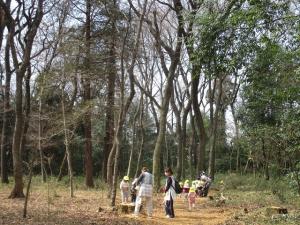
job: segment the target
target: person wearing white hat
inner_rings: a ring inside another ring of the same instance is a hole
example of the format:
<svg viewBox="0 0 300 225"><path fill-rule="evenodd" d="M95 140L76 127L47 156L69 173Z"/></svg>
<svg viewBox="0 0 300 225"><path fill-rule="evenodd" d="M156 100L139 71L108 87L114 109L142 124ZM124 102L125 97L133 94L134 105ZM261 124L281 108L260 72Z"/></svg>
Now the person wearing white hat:
<svg viewBox="0 0 300 225"><path fill-rule="evenodd" d="M122 203L127 203L129 202L128 198L129 200L129 190L130 192L129 178L128 176L124 176L124 177L120 184L121 195Z"/></svg>

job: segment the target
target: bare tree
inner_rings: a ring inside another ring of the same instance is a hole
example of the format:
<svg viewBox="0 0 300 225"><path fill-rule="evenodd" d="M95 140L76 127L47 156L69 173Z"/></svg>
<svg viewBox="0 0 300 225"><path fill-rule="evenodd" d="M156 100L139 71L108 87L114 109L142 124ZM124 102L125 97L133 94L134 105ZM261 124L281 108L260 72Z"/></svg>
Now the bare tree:
<svg viewBox="0 0 300 225"><path fill-rule="evenodd" d="M132 173L132 166L134 158L135 148L136 150L137 134L137 120L139 115L141 115L141 110L143 99L142 100L143 96L142 94L140 98L139 104L135 113L133 117L132 126L132 141L130 150L129 163L128 161L127 176L131 177L130 176Z"/></svg>
<svg viewBox="0 0 300 225"><path fill-rule="evenodd" d="M180 180L182 175L182 169L183 149L183 145L182 141L183 141L182 131L181 114L183 108L181 104L179 107L177 107L175 99L176 91L176 82L174 81L174 88L171 99L171 105L173 109L174 115L175 113L176 123L176 138L177 150L176 175L178 180Z"/></svg>
<svg viewBox="0 0 300 225"><path fill-rule="evenodd" d="M172 107L176 120L176 132L177 156L176 169L177 179L180 180L185 174L185 164L187 152L186 149L186 130L188 114L191 109L191 100L189 90L189 83L187 79L186 74L183 70L182 66L180 66L179 71L181 76L178 75L174 81L174 87L173 94L171 99L171 103ZM183 87L181 87L180 83L184 83L186 85ZM178 79L182 77L182 80Z"/></svg>
<svg viewBox="0 0 300 225"><path fill-rule="evenodd" d="M9 182L8 177L8 165L8 161L7 157L8 153L11 149L10 137L12 133L11 124L10 126L11 117L13 110L11 106L10 105L10 97L11 81L11 77L12 73L10 63L10 45L9 41L6 42L5 51L5 86L4 91L3 110L3 121L1 137L1 182L3 183L7 183Z"/></svg>
<svg viewBox="0 0 300 225"><path fill-rule="evenodd" d="M82 79L83 83L84 94L83 99L87 108L87 110L84 116L84 139L85 145L84 149L85 179L85 185L88 187L94 187L93 176L93 168L92 149L91 134L92 130L91 126L91 108L90 104L91 96L91 84L89 72L90 68L90 61L91 39L91 0L86 0L86 10L85 15L86 13L85 30L85 46L86 50L85 61L86 73L84 78Z"/></svg>
<svg viewBox="0 0 300 225"><path fill-rule="evenodd" d="M15 110L16 114L16 121L14 130L13 143L13 156L14 176L15 184L10 196L12 198L20 197L24 197L23 190L22 167L22 162L20 149L21 145L21 140L23 132L23 111L22 107L23 99L23 89L22 85L24 76L27 70L30 65L31 53L34 40L39 26L43 17L44 13L43 7L44 1L42 0L37 1L37 7L32 7L30 13L26 16L26 10L23 10L23 16L27 21L27 27L26 40L24 44L24 51L21 59L22 63L21 64L18 57L17 50L15 44L14 36L16 31L16 26L20 20L14 19L9 7L1 0L0 5L4 10L7 17L8 23L8 40L10 44L11 53L15 69L16 77L16 106ZM23 4L20 2L19 7Z"/></svg>
<svg viewBox="0 0 300 225"><path fill-rule="evenodd" d="M161 156L163 143L164 144L167 121L167 117L173 86L173 81L177 67L179 63L182 44L183 31L183 23L182 8L178 0L173 0L173 8L176 13L176 19L177 27L175 30L176 34L176 38L175 45L174 49L170 46L163 40L160 27L158 23L157 11L153 11L153 20L145 19L150 31L155 41L155 45L157 53L159 56L161 65L166 78L165 84L162 97L162 103L160 109L159 127L159 131L157 139L155 146L153 157L153 164L154 186L158 190L160 183ZM164 51L166 51L168 56L170 60L170 65L167 67ZM137 15L140 15L139 11L135 8L130 0L128 0L129 4L133 7L134 11Z"/></svg>
<svg viewBox="0 0 300 225"><path fill-rule="evenodd" d="M67 161L68 169L69 180L70 188L70 197L74 197L74 193L73 176L73 171L71 155L70 147L69 142L70 144L70 137L69 130L66 123L66 115L65 108L66 110L65 103L65 96L64 89L65 85L65 81L64 79L62 87L61 102L62 111L63 121L64 139L65 148Z"/></svg>
<svg viewBox="0 0 300 225"><path fill-rule="evenodd" d="M105 112L106 116L105 121L105 133L104 142L103 155L102 174L102 178L106 181L110 179L107 175L107 164L109 155L112 148L114 136L114 115L115 93L115 88L117 75L116 64L116 60L117 56L116 51L117 32L116 9L118 8L116 0L112 0L114 1L107 3L107 9L109 14L110 20L110 25L109 50L108 55L109 53L107 79L107 93L106 108Z"/></svg>
<svg viewBox="0 0 300 225"><path fill-rule="evenodd" d="M5 12L2 8L1 6L0 11L0 50L2 49L2 45L4 30L6 26L6 19ZM10 2L8 0L6 3L8 7L10 3Z"/></svg>
<svg viewBox="0 0 300 225"><path fill-rule="evenodd" d="M140 141L139 144L138 157L137 161L135 174L134 177L137 177L141 167L142 158L144 150L145 137L144 120L144 96L145 95L141 94L141 98L140 105L141 105L140 109L139 120L139 131L140 135L139 137Z"/></svg>
<svg viewBox="0 0 300 225"><path fill-rule="evenodd" d="M31 66L30 64L27 69L26 75L25 78L25 93L24 112L24 117L23 132L21 140L21 145L20 150L22 154L26 161L28 157L28 152L26 148L27 135L29 128L30 119L31 105L31 93L30 80L32 75L32 71Z"/></svg>
<svg viewBox="0 0 300 225"><path fill-rule="evenodd" d="M217 81L215 78L215 83L214 87L218 86L217 98L215 103L216 107L213 113L215 113L214 114L210 121L211 121L211 140L209 152L209 161L208 172L212 179L214 179L215 171L215 148L217 137L217 130L219 119L219 115L221 108L222 107L221 102L223 83L225 76L223 75ZM212 112L213 107L211 106L210 108Z"/></svg>
<svg viewBox="0 0 300 225"><path fill-rule="evenodd" d="M120 144L122 136L124 122L125 122L126 115L130 106L132 101L135 94L134 83L134 69L137 59L140 42L140 38L142 30L142 26L147 5L147 0L144 3L142 12L139 17L139 22L138 24L136 37L131 61L127 70L129 78L130 86L130 91L129 95L126 100L126 102L122 101L117 124L116 132L115 134L113 147L111 153L115 152L114 166L113 179L113 184L111 192L111 206L114 206L116 197L118 171L120 152ZM121 92L122 98L120 99L124 99L124 85ZM124 74L122 70L122 83L124 84ZM123 46L123 50L126 42L126 36L125 36ZM121 61L125 60L121 55Z"/></svg>

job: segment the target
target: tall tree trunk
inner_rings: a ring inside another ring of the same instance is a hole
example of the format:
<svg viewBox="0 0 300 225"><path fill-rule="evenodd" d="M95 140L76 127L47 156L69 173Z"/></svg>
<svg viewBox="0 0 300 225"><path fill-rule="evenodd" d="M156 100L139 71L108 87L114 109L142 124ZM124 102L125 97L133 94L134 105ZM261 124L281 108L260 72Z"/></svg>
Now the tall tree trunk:
<svg viewBox="0 0 300 225"><path fill-rule="evenodd" d="M164 97L160 110L159 127L159 131L155 146L153 157L153 165L154 185L154 186L157 191L160 187L160 181L161 173L160 162L161 150L162 150L165 137L166 128L167 120L167 116L169 107L169 103L171 98L173 86L173 75L172 77L171 73L167 79L167 81L163 94Z"/></svg>
<svg viewBox="0 0 300 225"><path fill-rule="evenodd" d="M197 127L198 138L199 142L197 145L197 154L195 158L197 162L196 169L198 171L205 170L205 150L207 142L207 136L206 131L204 126L204 122L200 108L200 105L198 101L198 91L202 66L203 59L197 60L197 64L193 62L195 62L195 50L193 41L190 41L194 39L193 36L193 18L192 21L187 28L187 32L184 32L184 40L187 48L187 52L189 56L192 61L191 82L191 94L192 108L194 112L195 120ZM192 4L192 9L196 12L201 5L202 4ZM197 14L193 13L195 14L191 14L193 17Z"/></svg>
<svg viewBox="0 0 300 225"><path fill-rule="evenodd" d="M92 136L91 131L92 133L91 122L91 109L90 102L91 98L90 67L90 59L91 37L91 0L86 0L86 13L85 36L85 41L86 53L85 64L86 68L85 72L85 76L83 80L84 92L84 99L86 110L84 117L84 154L85 176L85 185L88 187L94 187L93 174L93 170L92 147L92 139L91 141Z"/></svg>
<svg viewBox="0 0 300 225"><path fill-rule="evenodd" d="M155 11L154 15L154 19L153 23L147 19L144 21L149 25L151 33L155 40L155 46L159 56L164 73L167 78L163 92L163 98L162 103L160 108L159 131L155 146L153 157L153 165L154 185L154 189L158 190L160 186L160 172L162 151L163 144L165 137L167 118L168 109L173 87L173 82L175 74L178 64L180 60L181 50L183 39L182 39L184 31L183 26L183 14L182 16L183 9L182 4L181 6L180 1L174 0L173 2L176 15L178 20L177 35L176 45L175 50L171 47L166 45L161 38L161 35ZM162 49L162 45L164 45L171 59L169 68L168 70L167 66L165 62L164 52ZM134 6L131 0L128 1L130 5L138 16L142 16Z"/></svg>
<svg viewBox="0 0 300 225"><path fill-rule="evenodd" d="M32 179L33 171L32 173L33 167L32 169L33 165L31 164L33 164L31 161L29 168L29 172L28 181L26 189L26 195L24 204L23 213L23 218L26 218L27 216L27 211L29 198L31 185L32 181Z"/></svg>
<svg viewBox="0 0 300 225"><path fill-rule="evenodd" d="M218 132L217 131L219 119L219 113L222 108L221 103L221 98L223 91L223 78L220 78L218 87L218 94L216 102L215 110L212 123L211 134L211 138L210 136L211 141L209 155L209 165L208 172L211 178L214 179L215 173L215 153L217 137ZM214 81L217 82L217 80Z"/></svg>
<svg viewBox="0 0 300 225"><path fill-rule="evenodd" d="M156 127L156 134L160 133L159 132L159 121L157 115L157 113L155 109L154 104L152 99L150 99L150 105L151 109L154 119Z"/></svg>
<svg viewBox="0 0 300 225"><path fill-rule="evenodd" d="M67 161L67 165L69 180L70 193L70 197L74 197L74 190L73 173L72 160L72 156L70 148L70 142L71 136L69 131L69 127L67 126L66 119L66 109L71 112L72 112L73 107L77 94L77 81L76 74L73 80L73 82L74 90L71 99L70 104L66 106L65 103L65 91L64 93L66 82L66 76L65 69L66 65L65 64L65 59L64 61L63 76L64 76L63 85L61 89L61 99L63 119L64 135L65 153L60 169L58 179L59 182L62 178L63 174L63 169L66 161ZM64 54L64 59L67 57ZM79 61L79 58L75 59Z"/></svg>
<svg viewBox="0 0 300 225"><path fill-rule="evenodd" d="M186 107L183 112L182 121L182 173L182 177L185 178L186 169L187 165L186 162L188 154L187 145L187 130L186 125L187 127L187 121L188 115L191 109L191 101L190 99Z"/></svg>
<svg viewBox="0 0 300 225"><path fill-rule="evenodd" d="M84 121L84 129L85 143L84 147L85 151L84 155L85 171L85 185L88 187L94 187L93 176L93 163L92 154L91 127L91 117L90 106L87 107L89 108L88 110L85 114ZM86 89L86 96L90 96L90 90L89 85L90 87L90 82L87 83L89 84L85 84L86 86L85 91Z"/></svg>
<svg viewBox="0 0 300 225"><path fill-rule="evenodd" d="M0 151L1 149L1 140L2 134L3 122L4 106L4 90L5 84L3 84L4 75L4 71L3 70L2 65L0 65L0 97L1 95L0 100L0 104L2 107L0 109L0 116L1 114L0 123ZM1 169L1 163L0 165L0 171Z"/></svg>
<svg viewBox="0 0 300 225"><path fill-rule="evenodd" d="M131 145L129 161L128 163L127 176L129 176L130 177L132 173L131 174L132 170L132 167L133 157L135 150L135 146L137 137L136 126L137 118L140 112L141 108L141 101L142 101L141 99L137 110L134 116L133 121L132 128L133 126L133 128L132 145Z"/></svg>
<svg viewBox="0 0 300 225"><path fill-rule="evenodd" d="M108 187L112 187L113 183L113 174L114 162L116 150L116 146L115 141L114 142L112 148L110 151L107 164L107 181ZM108 192L107 198L111 198L111 191L108 191ZM114 140L116 137L114 134L114 136Z"/></svg>
<svg viewBox="0 0 300 225"><path fill-rule="evenodd" d="M64 86L63 84L62 93L62 102L61 100L62 106L63 121L64 131L64 135L65 141L64 139L65 148L67 159L68 170L69 180L70 193L70 197L74 197L74 193L73 176L73 170L72 165L71 152L69 146L69 132L68 128L66 124L65 106L64 93Z"/></svg>
<svg viewBox="0 0 300 225"><path fill-rule="evenodd" d="M42 146L42 104L43 106L42 98L44 87L44 76L41 78L43 79L42 83L41 92L40 90L39 104L39 108L38 133L38 147L40 162L40 167L42 179L42 182L46 182L46 177L44 163L44 156Z"/></svg>
<svg viewBox="0 0 300 225"><path fill-rule="evenodd" d="M205 170L205 150L207 141L207 137L204 125L203 117L201 112L200 109L200 105L198 101L198 91L200 75L200 70L201 70L200 66L194 66L191 74L192 76L192 85L191 90L192 106L194 111L196 123L197 124L199 139L199 143L197 146L197 171L200 171Z"/></svg>
<svg viewBox="0 0 300 225"><path fill-rule="evenodd" d="M216 147L216 158L222 157L224 155L222 154L227 154L227 150L226 133L226 120L225 116L226 112L226 108L227 106L225 101L224 103L223 99L221 103L223 107L219 110L219 114L217 132Z"/></svg>
<svg viewBox="0 0 300 225"><path fill-rule="evenodd" d="M126 173L128 177L131 177L132 171L133 158L135 156L133 156L135 151L136 139L136 125L134 120L133 128L133 132L132 141L130 149L129 161L128 162L127 173Z"/></svg>
<svg viewBox="0 0 300 225"><path fill-rule="evenodd" d="M60 166L59 173L57 180L57 181L61 181L63 176L64 176L63 173L63 172L67 158L67 153L65 153L63 160Z"/></svg>
<svg viewBox="0 0 300 225"><path fill-rule="evenodd" d="M236 172L239 172L240 170L240 148L238 144L239 134L239 127L238 122L235 111L234 104L232 104L234 103L230 104L232 114L235 127L235 137L237 141L235 144L235 147L237 151L236 156Z"/></svg>
<svg viewBox="0 0 300 225"><path fill-rule="evenodd" d="M179 121L176 126L176 133L178 144L177 149L177 153L176 170L176 178L179 180L181 180L182 174L182 166L183 160L182 162L183 157L183 153L182 138L182 129Z"/></svg>
<svg viewBox="0 0 300 225"><path fill-rule="evenodd" d="M112 181L113 183L111 191L111 206L115 206L115 202L116 196L117 187L118 179L117 180L120 158L120 154L121 142L123 134L123 128L128 110L131 103L133 99L135 93L133 79L133 67L131 72L130 70L130 83L131 89L129 97L127 99L125 105L123 102L119 115L117 128L115 136L113 148L115 149L115 153L113 169L113 179Z"/></svg>
<svg viewBox="0 0 300 225"><path fill-rule="evenodd" d="M1 4L2 8L7 12L6 16L8 21L8 40L10 45L11 53L16 73L16 92L15 105L16 119L13 140L13 154L14 178L15 182L14 187L9 198L24 197L23 188L22 162L21 153L21 140L23 132L23 109L22 111L23 94L22 85L24 76L27 70L30 65L32 46L39 26L42 20L44 13L43 7L44 5L44 0L39 0L34 2L32 7L36 8L34 17L30 18L32 20L28 24L28 28L26 41L24 43L24 50L22 56L22 63L20 63L18 57L14 39L16 22L20 21L15 21L11 14L10 9L7 5ZM19 3L19 7L22 5Z"/></svg>
<svg viewBox="0 0 300 225"><path fill-rule="evenodd" d="M265 145L265 141L264 138L261 138L262 146L262 153L264 161L263 164L264 169L265 179L268 180L270 179L269 168L269 160L267 156Z"/></svg>
<svg viewBox="0 0 300 225"><path fill-rule="evenodd" d="M183 142L182 144L183 139L182 135L181 116L181 112L176 105L175 100L175 91L173 91L173 94L171 98L171 104L175 115L176 121L176 134L177 148L176 167L176 178L179 180L181 180L182 172L182 167L183 149Z"/></svg>
<svg viewBox="0 0 300 225"><path fill-rule="evenodd" d="M108 5L113 9L110 9L111 17L111 37L109 45L109 50L108 55L109 53L108 69L107 82L108 84L107 91L108 89L107 96L106 108L105 129L104 146L103 151L102 178L106 181L110 178L107 177L107 168L108 158L113 145L114 133L114 115L115 93L115 86L117 74L116 67L116 34L117 36L116 22L114 9L117 8L116 1L113 1L112 5Z"/></svg>
<svg viewBox="0 0 300 225"><path fill-rule="evenodd" d="M117 127L117 131L115 135L114 143L115 149L115 155L113 169L113 178L112 180L113 184L111 187L111 206L115 206L116 193L117 189L117 184L118 170L120 158L120 146L122 138L123 131L123 127L125 120L124 116L123 115L124 111L122 110L123 112L120 113L118 126Z"/></svg>
<svg viewBox="0 0 300 225"><path fill-rule="evenodd" d="M23 78L23 74L18 73L17 71L16 78L16 105L15 109L16 115L16 119L14 131L13 142L13 166L14 178L15 182L14 187L9 197L12 198L21 198L25 197L23 191L23 177L21 153L20 148L21 144L21 140L23 132L23 116L22 103L23 93L22 88Z"/></svg>
<svg viewBox="0 0 300 225"><path fill-rule="evenodd" d="M1 139L1 182L3 183L7 183L9 182L8 177L8 162L7 155L11 150L11 145L9 137L10 137L12 133L12 129L9 121L11 116L10 116L13 112L12 108L10 106L10 96L11 74L10 63L9 50L10 52L9 42L6 43L5 52L5 68L6 72L5 83L4 95L3 108L4 112L3 113L3 121Z"/></svg>
<svg viewBox="0 0 300 225"><path fill-rule="evenodd" d="M111 206L115 206L116 195L117 191L118 178L120 155L120 141L122 140L123 126L125 122L127 112L131 104L135 94L134 83L134 70L135 64L137 60L138 55L138 51L140 43L140 39L145 12L146 12L147 0L145 0L143 7L143 11L140 17L136 36L135 43L132 55L132 59L127 71L129 77L130 87L130 93L124 104L125 89L125 85L124 62L124 49L126 42L128 33L126 33L123 43L123 47L121 57L122 76L121 83L121 97L122 101L119 115L117 128L114 142L115 150L114 170L113 173L113 183L111 193Z"/></svg>
<svg viewBox="0 0 300 225"><path fill-rule="evenodd" d="M211 178L214 179L215 171L215 150L216 145L217 133L216 126L218 125L214 125L214 129L213 133L210 138L211 140L209 154L209 158L208 173ZM216 124L217 124L217 122L213 123Z"/></svg>
<svg viewBox="0 0 300 225"><path fill-rule="evenodd" d="M190 110L190 114L191 132L192 132L191 136L189 140L190 141L189 152L189 166L190 178L194 177L195 173L195 167L197 163L197 157L195 157L196 155L194 154L196 147L196 130L194 122L194 116L193 116L191 111Z"/></svg>
<svg viewBox="0 0 300 225"><path fill-rule="evenodd" d="M144 118L144 108L143 99L143 95L142 93L141 101L140 116L139 121L140 137L140 141L138 157L136 168L135 175L134 177L136 178L138 176L141 169L142 155L143 157L144 142L145 132L143 120Z"/></svg>
<svg viewBox="0 0 300 225"><path fill-rule="evenodd" d="M23 134L21 142L21 152L23 153L23 157L25 161L28 161L29 159L29 151L26 150L26 142L27 134L29 127L30 116L31 106L31 97L30 88L31 70L31 66L29 66L27 70L27 73L25 81L25 110L25 114L23 130Z"/></svg>
<svg viewBox="0 0 300 225"><path fill-rule="evenodd" d="M0 52L2 48L3 36L4 30L6 25L6 21L5 14L4 10L1 7L0 10Z"/></svg>
<svg viewBox="0 0 300 225"><path fill-rule="evenodd" d="M176 70L180 59L182 42L182 34L183 30L181 20L182 19L180 12L177 11L179 20L177 41L175 50L172 55L171 59L171 63L169 69L165 71L167 78L163 93L163 98L160 110L159 129L158 137L157 138L153 155L153 166L154 184L154 188L157 192L160 188L161 168L161 159L160 159L166 132L167 117L169 106L170 101L172 94L173 86L173 82ZM176 10L179 10L178 5L176 5Z"/></svg>
<svg viewBox="0 0 300 225"><path fill-rule="evenodd" d="M166 134L165 137L164 142L164 146L165 156L166 154L164 162L166 163L162 164L163 165L166 167L171 167L171 155L170 150L168 146L169 145L168 140L168 138ZM164 158L164 155L163 156Z"/></svg>

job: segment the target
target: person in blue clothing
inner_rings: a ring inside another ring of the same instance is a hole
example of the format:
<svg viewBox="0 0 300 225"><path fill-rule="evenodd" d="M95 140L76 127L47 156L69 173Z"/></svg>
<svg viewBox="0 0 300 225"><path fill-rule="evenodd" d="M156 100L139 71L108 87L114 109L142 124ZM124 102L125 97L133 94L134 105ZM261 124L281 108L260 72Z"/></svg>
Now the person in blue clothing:
<svg viewBox="0 0 300 225"><path fill-rule="evenodd" d="M175 216L174 209L173 205L176 198L175 184L175 180L173 176L173 172L171 168L166 168L165 171L166 180L165 189L165 195L164 199L166 216L168 218L174 218Z"/></svg>

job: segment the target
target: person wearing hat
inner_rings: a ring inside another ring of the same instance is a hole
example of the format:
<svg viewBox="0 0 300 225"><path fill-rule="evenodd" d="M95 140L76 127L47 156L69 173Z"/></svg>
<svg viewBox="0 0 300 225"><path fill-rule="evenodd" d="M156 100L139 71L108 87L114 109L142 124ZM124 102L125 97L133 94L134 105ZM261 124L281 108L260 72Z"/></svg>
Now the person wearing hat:
<svg viewBox="0 0 300 225"><path fill-rule="evenodd" d="M182 191L185 202L187 199L187 198L189 191L190 187L189 182L189 180L185 180Z"/></svg>
<svg viewBox="0 0 300 225"><path fill-rule="evenodd" d="M184 182L183 184L183 182L179 182L180 188L183 189Z"/></svg>
<svg viewBox="0 0 300 225"><path fill-rule="evenodd" d="M200 177L199 182L201 182L203 187L201 193L200 197L201 196L202 197L206 197L208 194L209 188L212 182L211 178L207 175L205 174L207 173L203 172Z"/></svg>
<svg viewBox="0 0 300 225"><path fill-rule="evenodd" d="M121 195L122 203L128 203L129 201L129 190L130 192L129 178L128 176L124 176L124 177L120 184Z"/></svg>
<svg viewBox="0 0 300 225"><path fill-rule="evenodd" d="M181 189L182 190L180 194L180 199L183 195L183 189L184 183L183 182L179 182L179 185Z"/></svg>
<svg viewBox="0 0 300 225"><path fill-rule="evenodd" d="M196 188L198 181L199 180L193 180L192 183L192 187Z"/></svg>
<svg viewBox="0 0 300 225"><path fill-rule="evenodd" d="M190 211L195 208L196 194L196 188L192 186L189 191L188 195L189 211Z"/></svg>

